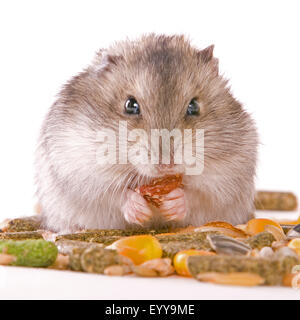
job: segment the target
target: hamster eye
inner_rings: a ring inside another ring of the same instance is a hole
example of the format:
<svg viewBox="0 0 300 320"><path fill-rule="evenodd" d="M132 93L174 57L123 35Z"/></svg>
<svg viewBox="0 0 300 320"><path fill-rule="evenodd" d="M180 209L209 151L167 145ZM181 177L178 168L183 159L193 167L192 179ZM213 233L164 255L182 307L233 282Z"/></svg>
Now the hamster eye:
<svg viewBox="0 0 300 320"><path fill-rule="evenodd" d="M140 108L138 103L136 99L132 97L130 98L128 98L125 103L125 112L128 114L140 114Z"/></svg>
<svg viewBox="0 0 300 320"><path fill-rule="evenodd" d="M194 97L190 102L187 109L187 115L199 115L200 113L200 108L198 103Z"/></svg>

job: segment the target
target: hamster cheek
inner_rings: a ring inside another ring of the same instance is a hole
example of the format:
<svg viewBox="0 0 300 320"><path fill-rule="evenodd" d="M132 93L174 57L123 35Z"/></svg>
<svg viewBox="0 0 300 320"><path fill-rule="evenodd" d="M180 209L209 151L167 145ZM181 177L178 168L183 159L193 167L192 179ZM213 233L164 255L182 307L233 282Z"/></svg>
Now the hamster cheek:
<svg viewBox="0 0 300 320"><path fill-rule="evenodd" d="M139 194L138 193L131 190L127 190L127 199L125 203L122 208L122 212L123 212L125 219L128 223L132 223L142 225L150 219L152 215L152 212L147 203L145 199Z"/></svg>
<svg viewBox="0 0 300 320"><path fill-rule="evenodd" d="M185 218L187 211L185 194L183 190L179 188L177 188L165 196L162 204L160 207L160 211L164 218L168 221L173 221L171 220L178 221L182 220Z"/></svg>

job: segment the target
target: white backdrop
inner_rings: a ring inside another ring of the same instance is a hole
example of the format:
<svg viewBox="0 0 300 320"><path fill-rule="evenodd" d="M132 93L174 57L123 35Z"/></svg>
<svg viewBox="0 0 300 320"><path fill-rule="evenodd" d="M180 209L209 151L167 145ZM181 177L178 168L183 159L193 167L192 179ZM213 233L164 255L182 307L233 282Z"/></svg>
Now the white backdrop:
<svg viewBox="0 0 300 320"><path fill-rule="evenodd" d="M299 173L300 157L299 149L300 127L299 81L300 71L300 44L299 40L300 26L300 1L279 1L174 1L148 1L61 1L16 1L0 1L0 137L1 141L0 174L0 219L31 213L34 202L33 169L34 151L41 122L47 110L54 100L56 94L64 82L87 65L97 49L104 47L113 41L128 37L133 38L143 33L152 32L172 34L181 33L188 35L194 44L201 48L214 43L216 56L220 59L220 68L231 81L232 89L235 95L253 115L256 120L261 137L260 155L257 182L257 188L290 190L300 194L300 177Z"/></svg>

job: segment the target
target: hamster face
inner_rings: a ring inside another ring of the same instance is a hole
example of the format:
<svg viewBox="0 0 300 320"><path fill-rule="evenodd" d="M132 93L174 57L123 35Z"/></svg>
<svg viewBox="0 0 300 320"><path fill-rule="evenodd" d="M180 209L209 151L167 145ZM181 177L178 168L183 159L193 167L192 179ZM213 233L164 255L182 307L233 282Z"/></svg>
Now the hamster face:
<svg viewBox="0 0 300 320"><path fill-rule="evenodd" d="M205 129L205 147L204 158L205 166L215 167L214 162L226 161L240 153L240 149L244 144L256 146L256 132L252 132L252 140L249 140L249 132L253 125L252 121L239 104L231 95L226 81L218 73L218 61L213 56L213 45L202 51L195 49L182 37L164 37L148 36L137 42L125 42L109 49L105 52L100 52L96 61L89 70L101 87L101 100L93 102L93 107L101 109L105 105L107 109L106 118L113 129L117 132L118 121L126 121L129 129L142 129L146 131L148 138L151 134L151 129L166 129L170 131L177 129L181 130L188 129ZM185 172L185 165L163 166L149 164L145 165L137 164L134 168L143 176L152 177L168 172ZM125 109L126 100L134 99L138 106L138 113L127 113ZM194 114L189 113L189 105L194 102L198 106L198 113ZM144 145L150 156L151 141L145 141ZM247 154L242 154L243 159L247 162ZM102 101L104 95L106 102Z"/></svg>
<svg viewBox="0 0 300 320"><path fill-rule="evenodd" d="M213 57L213 46L200 50L193 48L183 36L165 36L147 35L136 41L119 42L105 50L100 50L92 64L85 70L65 85L60 94L59 98L50 111L42 129L38 159L38 167L41 172L38 177L38 194L45 209L51 211L51 203L46 200L47 187L41 184L42 174L49 175L48 170L52 172L60 191L67 191L71 199L79 198L90 203L99 200L99 193L123 191L146 182L152 177L175 173L186 173L186 164L174 164L174 156L175 150L171 151L171 165L136 163L98 165L96 154L100 144L96 134L104 128L111 129L119 140L119 121L126 121L128 131L141 128L148 135L139 139L146 153L150 155L151 140L151 129L178 129L182 132L186 129L204 129L204 169L202 174L183 178L188 188L197 189L203 188L230 202L236 193L240 193L246 184L248 188L253 189L253 178L255 173L257 138L256 130L252 120L239 103L231 94L226 80L218 74L218 60ZM41 157L49 163L41 166ZM127 141L129 149L135 141ZM116 145L118 153L123 146ZM193 148L196 142L193 136Z"/></svg>

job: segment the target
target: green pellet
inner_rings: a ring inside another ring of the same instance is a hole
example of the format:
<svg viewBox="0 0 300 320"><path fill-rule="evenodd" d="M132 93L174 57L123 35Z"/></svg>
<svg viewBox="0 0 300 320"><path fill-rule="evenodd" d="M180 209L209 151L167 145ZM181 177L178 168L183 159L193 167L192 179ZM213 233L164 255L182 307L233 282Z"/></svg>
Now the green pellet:
<svg viewBox="0 0 300 320"><path fill-rule="evenodd" d="M43 240L26 240L20 241L9 240L5 241L0 241L0 252L14 256L16 260L12 262L11 265L33 267L47 267L51 265L55 262L57 256L58 250L56 246L51 242Z"/></svg>

